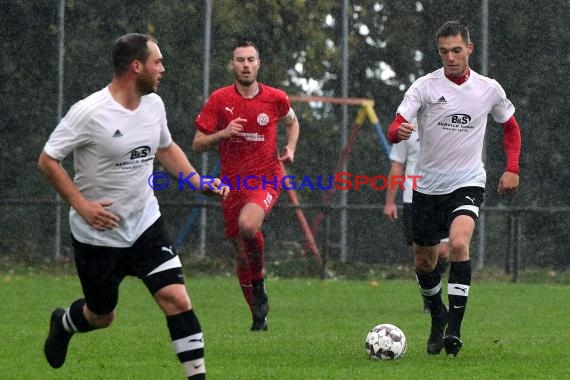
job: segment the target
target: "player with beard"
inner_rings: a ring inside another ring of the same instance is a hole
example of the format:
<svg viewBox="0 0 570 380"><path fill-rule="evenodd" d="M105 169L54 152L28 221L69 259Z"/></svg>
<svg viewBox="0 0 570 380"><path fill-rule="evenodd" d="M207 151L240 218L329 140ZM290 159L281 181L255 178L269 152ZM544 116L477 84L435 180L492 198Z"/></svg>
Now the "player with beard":
<svg viewBox="0 0 570 380"><path fill-rule="evenodd" d="M52 133L44 147L38 162L39 169L55 189L70 206L69 218L76 265L84 296L70 304L69 309L57 308L52 312L49 333L44 346L45 357L52 367L59 368L64 364L71 338L75 334L109 327L115 316L120 284L127 275L137 276L145 285L164 314L174 349L188 379L205 379L204 346L203 335L185 286L181 263L166 235L157 199L149 182L152 177L154 158L158 159L164 167L176 176L183 173L185 178L194 173L190 179L195 188L199 188L201 179L179 146L173 141L168 128L164 104L156 92L164 71L161 52L155 39L147 35L134 33L119 37L112 51L114 74L110 85L74 104ZM75 177L73 181L59 162L73 151ZM219 185L221 180L215 179L204 192L227 196L228 188Z"/></svg>
<svg viewBox="0 0 570 380"><path fill-rule="evenodd" d="M277 201L281 189L282 163L292 163L299 134L299 124L288 97L284 92L256 81L261 62L258 47L251 37L242 37L235 44L230 62L235 78L234 83L213 92L195 120L197 129L192 146L195 151L202 152L217 145L221 161L221 178L231 186L230 196L222 200L226 236L233 242L236 254L236 273L243 293L252 314L252 331L267 331L268 298L264 282L264 239L261 228L264 221ZM282 152L278 155L277 138L278 123L281 119L285 122L287 142Z"/></svg>

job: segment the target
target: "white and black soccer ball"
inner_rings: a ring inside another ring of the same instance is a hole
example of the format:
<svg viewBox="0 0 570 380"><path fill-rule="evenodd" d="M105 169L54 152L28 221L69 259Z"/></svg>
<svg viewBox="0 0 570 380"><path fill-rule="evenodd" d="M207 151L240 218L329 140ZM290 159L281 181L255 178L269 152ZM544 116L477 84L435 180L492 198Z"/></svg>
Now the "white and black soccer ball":
<svg viewBox="0 0 570 380"><path fill-rule="evenodd" d="M405 355L407 348L407 340L403 331L399 328L391 324L381 324L373 327L366 336L365 347L369 357L373 359L388 360L392 360L401 358Z"/></svg>

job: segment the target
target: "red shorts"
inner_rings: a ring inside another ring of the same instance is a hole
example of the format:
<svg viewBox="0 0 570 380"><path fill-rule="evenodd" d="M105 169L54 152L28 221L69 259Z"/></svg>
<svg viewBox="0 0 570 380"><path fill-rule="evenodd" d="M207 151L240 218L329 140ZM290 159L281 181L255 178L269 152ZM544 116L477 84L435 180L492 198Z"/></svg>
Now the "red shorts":
<svg viewBox="0 0 570 380"><path fill-rule="evenodd" d="M259 205L265 212L266 218L276 203L281 191L271 188L266 189L258 190L248 190L246 189L230 191L229 195L222 202L223 215L225 224L225 233L228 238L236 237L239 236L239 227L238 222L240 213L243 207L248 203L253 203Z"/></svg>

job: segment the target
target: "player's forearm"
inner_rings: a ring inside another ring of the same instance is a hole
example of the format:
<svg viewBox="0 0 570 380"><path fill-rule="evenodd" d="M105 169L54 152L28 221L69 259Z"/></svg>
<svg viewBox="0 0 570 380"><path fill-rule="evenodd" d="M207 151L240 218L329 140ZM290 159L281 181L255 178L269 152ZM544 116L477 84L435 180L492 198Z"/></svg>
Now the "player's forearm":
<svg viewBox="0 0 570 380"><path fill-rule="evenodd" d="M166 169L170 173L178 178L182 176L187 179L197 188L200 186L200 175L189 161L185 154L177 144L173 142L172 144L165 148L162 148L157 151L156 156L159 161Z"/></svg>
<svg viewBox="0 0 570 380"><path fill-rule="evenodd" d="M80 203L85 200L85 199L65 169L61 166L59 161L52 158L44 152L42 152L37 164L38 168L42 174L58 194L73 208L77 210Z"/></svg>
<svg viewBox="0 0 570 380"><path fill-rule="evenodd" d="M395 204L395 202L397 191L390 188L392 187L390 186L389 185L386 191L386 198L385 203L388 204Z"/></svg>
<svg viewBox="0 0 570 380"><path fill-rule="evenodd" d="M387 132L387 138L389 142L393 143L397 143L401 141L401 139L398 135L400 124L408 122L406 120L406 119L399 114L396 114L396 116L389 126Z"/></svg>
<svg viewBox="0 0 570 380"><path fill-rule="evenodd" d="M286 124L286 128L287 144L286 146L294 152L295 152L297 143L298 141L300 130L299 124L297 120L295 118L295 120Z"/></svg>
<svg viewBox="0 0 570 380"><path fill-rule="evenodd" d="M391 179L402 175L403 171L401 164L394 161L393 160L391 168L388 175L389 180L387 181L391 182ZM386 204L394 204L395 202L398 189L398 186L387 186L386 193Z"/></svg>
<svg viewBox="0 0 570 380"><path fill-rule="evenodd" d="M511 172L517 174L519 173L519 161L521 146L521 140L520 129L518 123L513 115L508 121L502 124L504 133L503 136L503 141L504 149L507 161L506 167L505 171Z"/></svg>
<svg viewBox="0 0 570 380"><path fill-rule="evenodd" d="M192 150L200 153L209 150L216 145L219 141L223 140L222 130L212 134L197 133L192 143Z"/></svg>

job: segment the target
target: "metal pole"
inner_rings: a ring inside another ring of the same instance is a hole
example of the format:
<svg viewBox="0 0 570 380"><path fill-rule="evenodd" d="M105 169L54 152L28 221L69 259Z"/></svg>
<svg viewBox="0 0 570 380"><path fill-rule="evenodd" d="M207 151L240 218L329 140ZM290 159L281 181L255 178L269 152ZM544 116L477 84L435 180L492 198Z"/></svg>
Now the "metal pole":
<svg viewBox="0 0 570 380"><path fill-rule="evenodd" d="M481 5L481 75L488 76L488 19L489 13L488 4L488 0L482 0ZM486 215L484 211L482 211L479 216L478 253L477 269L481 269L484 267L485 259L486 229ZM486 144L483 143L482 158L484 163L486 160Z"/></svg>
<svg viewBox="0 0 570 380"><path fill-rule="evenodd" d="M343 31L342 44L342 78L341 76L342 97L347 99L348 95L348 35L349 31L348 26L349 4L349 0L343 0L343 16L342 27ZM340 258L342 262L346 262L348 256L347 249L347 191L341 191L341 196L340 203L341 207L340 212ZM341 147L345 146L347 142L347 134L348 112L347 104L341 105L342 113L341 136ZM347 164L345 160L342 169L343 173L347 171Z"/></svg>
<svg viewBox="0 0 570 380"><path fill-rule="evenodd" d="M205 15L204 38L204 57L203 80L203 97L205 103L209 95L209 80L210 58L211 32L211 20L212 6L210 0L205 0ZM199 248L198 255L202 257L206 255L207 214L207 210L204 206L201 210L199 244ZM208 152L204 152L201 157L201 174L207 174L208 166Z"/></svg>
<svg viewBox="0 0 570 380"><path fill-rule="evenodd" d="M515 225L515 241L512 243L516 246L514 247L513 264L513 282L518 283L519 281L520 264L521 244L522 229L521 218L521 213L516 213L514 217Z"/></svg>
<svg viewBox="0 0 570 380"><path fill-rule="evenodd" d="M63 90L64 68L64 30L65 0L60 0L59 7L59 31L58 36L59 40L58 47L58 73L57 118L57 124L61 120L63 107ZM55 211L55 226L54 249L54 255L57 260L61 255L61 197L56 192Z"/></svg>

